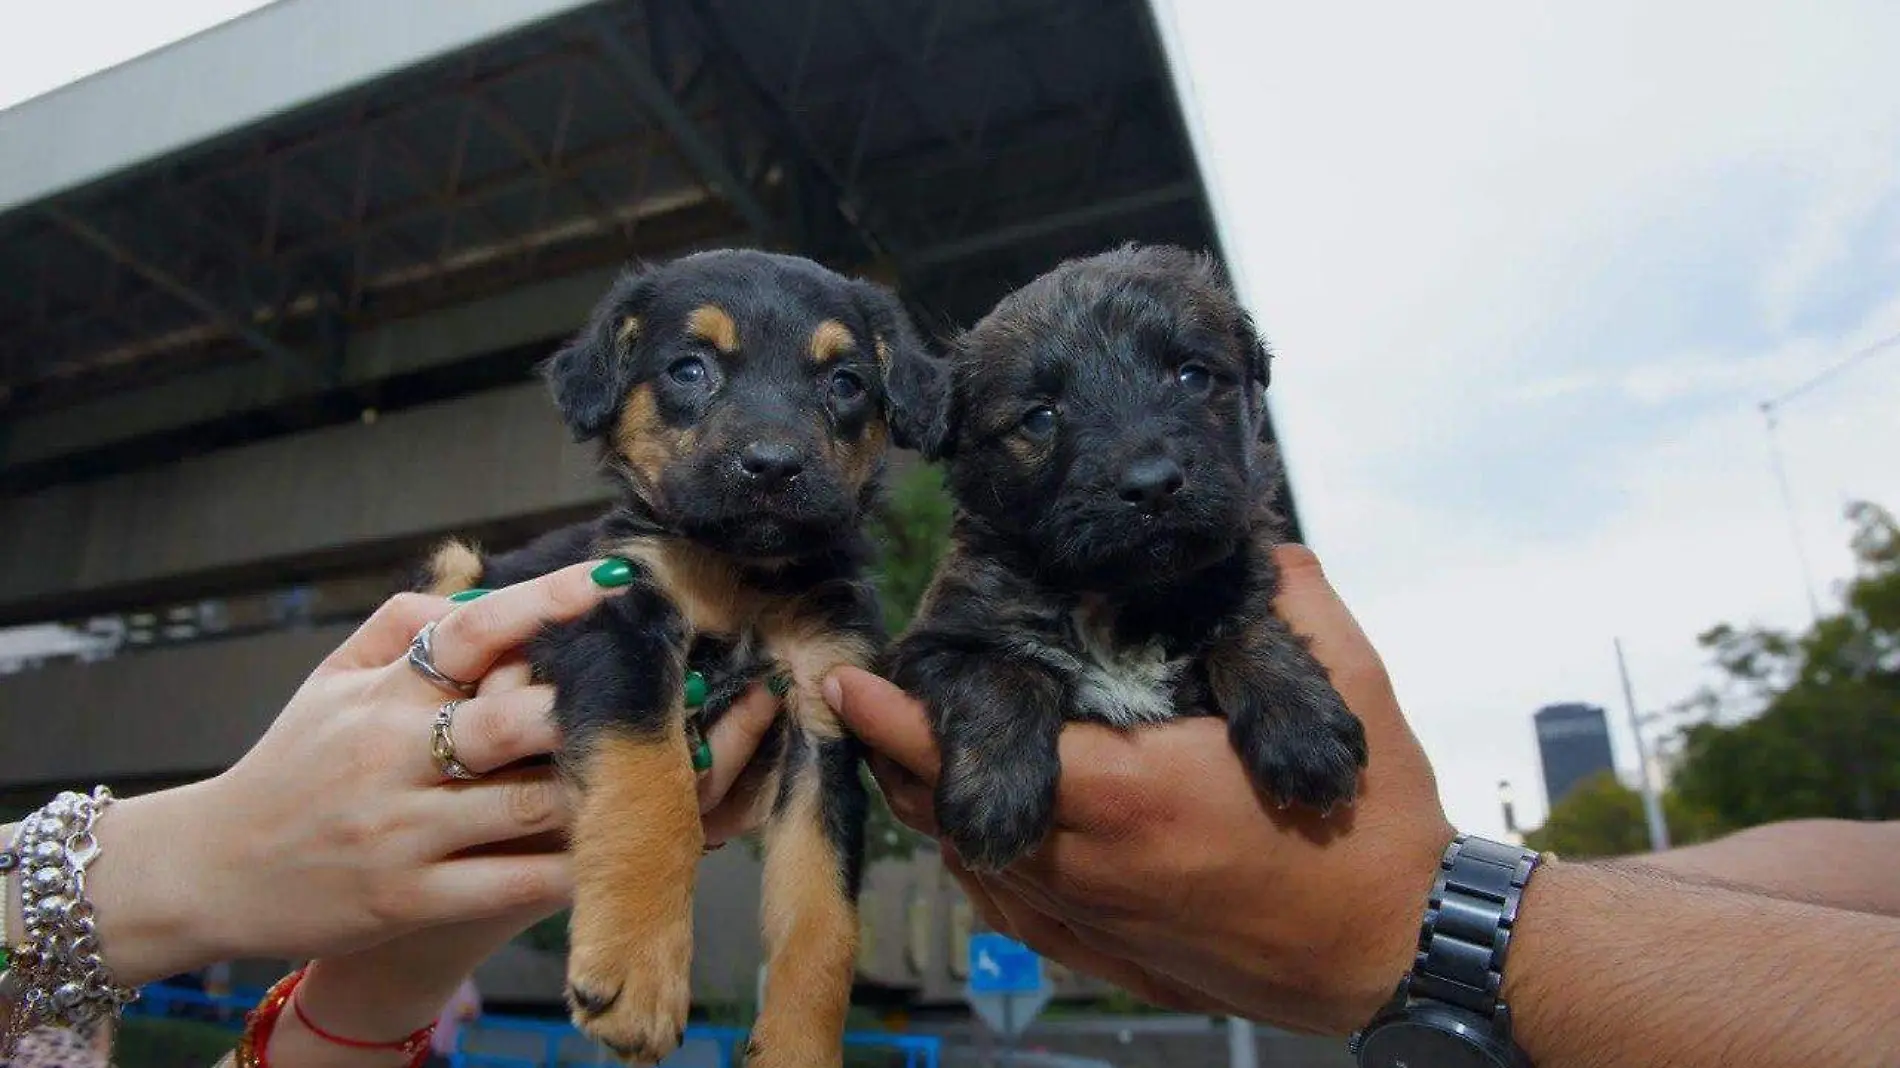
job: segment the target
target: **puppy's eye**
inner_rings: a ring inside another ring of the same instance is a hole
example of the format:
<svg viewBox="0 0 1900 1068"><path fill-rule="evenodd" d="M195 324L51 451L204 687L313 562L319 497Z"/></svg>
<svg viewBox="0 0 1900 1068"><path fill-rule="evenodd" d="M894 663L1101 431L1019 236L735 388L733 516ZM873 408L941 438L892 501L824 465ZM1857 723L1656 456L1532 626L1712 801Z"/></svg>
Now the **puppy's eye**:
<svg viewBox="0 0 1900 1068"><path fill-rule="evenodd" d="M1206 367L1197 363L1189 363L1181 366L1176 373L1177 381L1191 392L1200 393L1205 392L1212 386L1212 374Z"/></svg>
<svg viewBox="0 0 1900 1068"><path fill-rule="evenodd" d="M708 376L708 369L704 360L696 355L675 360L667 369L667 374L673 381L685 385L694 385L704 382Z"/></svg>
<svg viewBox="0 0 1900 1068"><path fill-rule="evenodd" d="M830 388L834 397L843 402L855 401L865 393L866 387L861 377L855 372L841 369L833 372L830 378Z"/></svg>
<svg viewBox="0 0 1900 1068"><path fill-rule="evenodd" d="M1054 432L1057 422L1057 414L1054 408L1047 406L1040 406L1030 410L1022 416L1021 425L1023 431L1031 437L1042 438Z"/></svg>

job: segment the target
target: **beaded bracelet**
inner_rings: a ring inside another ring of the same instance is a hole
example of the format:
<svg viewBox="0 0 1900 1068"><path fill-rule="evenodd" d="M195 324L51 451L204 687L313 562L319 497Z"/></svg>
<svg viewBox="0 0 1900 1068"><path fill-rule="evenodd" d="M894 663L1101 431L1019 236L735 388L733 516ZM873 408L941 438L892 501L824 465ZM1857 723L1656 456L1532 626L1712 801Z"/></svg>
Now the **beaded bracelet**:
<svg viewBox="0 0 1900 1068"><path fill-rule="evenodd" d="M0 849L0 984L4 982L10 967L12 948L10 925L12 872L19 866L19 829L16 828L14 837L4 849Z"/></svg>
<svg viewBox="0 0 1900 1068"><path fill-rule="evenodd" d="M303 1010L296 994L307 972L307 965L286 975L275 983L248 1016L236 1053L236 1068L270 1068L267 1056L270 1039L287 1003L304 1027L320 1040L350 1048L402 1052L407 1058L404 1068L420 1068L427 1058L436 1026L433 1020L402 1039L390 1042L373 1042L352 1039L332 1033L316 1025Z"/></svg>
<svg viewBox="0 0 1900 1068"><path fill-rule="evenodd" d="M10 926L12 874L19 865L19 831L17 827L13 838L4 849L0 849L0 1000L10 1000L5 993L11 986L9 976L13 946Z"/></svg>
<svg viewBox="0 0 1900 1068"><path fill-rule="evenodd" d="M23 943L9 955L6 981L18 995L11 1021L0 1038L0 1057L9 1057L22 1034L46 1024L70 1028L88 1036L101 1020L117 1017L139 992L115 983L101 955L94 911L85 891L86 871L100 851L93 827L102 812L114 801L110 791L101 785L88 795L65 791L23 821L11 853L20 876Z"/></svg>

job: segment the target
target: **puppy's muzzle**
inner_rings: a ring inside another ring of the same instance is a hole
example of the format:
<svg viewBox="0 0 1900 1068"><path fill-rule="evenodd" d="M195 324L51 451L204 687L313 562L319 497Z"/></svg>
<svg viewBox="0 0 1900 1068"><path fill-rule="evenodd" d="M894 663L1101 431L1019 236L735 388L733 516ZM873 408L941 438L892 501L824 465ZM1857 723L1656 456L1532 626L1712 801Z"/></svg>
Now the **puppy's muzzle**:
<svg viewBox="0 0 1900 1068"><path fill-rule="evenodd" d="M1172 507L1177 493L1186 485L1185 472L1178 462L1164 455L1138 459L1124 466L1118 479L1117 492L1120 499L1143 514L1157 514Z"/></svg>
<svg viewBox="0 0 1900 1068"><path fill-rule="evenodd" d="M740 449L736 461L740 472L748 483L757 489L773 489L791 481L803 472L807 465L807 457L803 449L790 441L766 439L753 441Z"/></svg>

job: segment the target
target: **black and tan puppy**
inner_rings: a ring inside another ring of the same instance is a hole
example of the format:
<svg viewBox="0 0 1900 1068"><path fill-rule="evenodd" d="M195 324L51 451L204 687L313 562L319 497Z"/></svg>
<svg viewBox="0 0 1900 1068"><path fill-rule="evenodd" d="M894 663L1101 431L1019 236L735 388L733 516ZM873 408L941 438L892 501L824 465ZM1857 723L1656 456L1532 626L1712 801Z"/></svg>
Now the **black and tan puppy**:
<svg viewBox="0 0 1900 1068"><path fill-rule="evenodd" d="M865 799L854 745L819 696L821 678L836 665L868 665L884 641L878 603L861 570L867 553L859 522L876 494L893 422L885 385L893 365L916 366L918 340L891 293L801 259L749 251L700 253L623 277L599 305L589 325L543 367L559 409L578 440L598 440L604 467L623 491L620 505L599 521L556 532L517 552L484 558L456 542L435 554L429 586L438 592L508 583L609 554L634 563L634 586L580 621L550 629L531 654L536 671L555 685L563 754L580 799L571 837L577 876L567 974L576 1024L633 1061L656 1062L677 1047L688 1014L694 871L703 851L690 739L713 722L753 679L770 672L789 682L784 715L749 772L766 811L763 904L769 979L749 1058L751 1065L799 1068L839 1064L854 968ZM696 710L682 696L687 673L699 672L708 691Z"/></svg>
<svg viewBox="0 0 1900 1068"><path fill-rule="evenodd" d="M1263 435L1270 356L1209 260L1173 247L1129 247L1064 264L1007 297L959 340L949 361L916 383L920 450L944 461L957 508L952 545L911 627L890 651L889 677L928 706L943 758L936 802L938 823L967 865L999 869L1036 847L1050 824L1059 769L1057 737L1066 720L1095 720L1124 728L1210 712L1227 718L1232 742L1258 786L1277 802L1329 808L1352 800L1366 751L1362 729L1304 645L1269 609L1278 578L1269 552L1283 526L1273 507L1279 473L1276 452Z"/></svg>

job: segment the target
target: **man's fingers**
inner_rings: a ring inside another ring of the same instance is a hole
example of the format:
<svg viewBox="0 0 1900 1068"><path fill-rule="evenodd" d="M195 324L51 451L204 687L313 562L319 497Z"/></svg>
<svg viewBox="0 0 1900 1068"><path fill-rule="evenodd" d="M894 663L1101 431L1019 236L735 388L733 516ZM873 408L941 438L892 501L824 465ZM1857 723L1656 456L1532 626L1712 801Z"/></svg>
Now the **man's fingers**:
<svg viewBox="0 0 1900 1068"><path fill-rule="evenodd" d="M885 756L928 785L935 787L940 760L922 705L882 678L850 666L835 669L823 682L822 692L827 702L857 736L873 751Z"/></svg>
<svg viewBox="0 0 1900 1068"><path fill-rule="evenodd" d="M780 701L763 685L755 681L706 734L712 755L711 768L698 777L699 806L702 815L709 813L722 802L750 761L780 712Z"/></svg>
<svg viewBox="0 0 1900 1068"><path fill-rule="evenodd" d="M865 761L892 814L900 823L922 834L933 838L938 837L933 791L919 779L890 759L874 753Z"/></svg>
<svg viewBox="0 0 1900 1068"><path fill-rule="evenodd" d="M1113 983L1153 1006L1187 1012L1229 1012L1229 1008L1201 993L1148 972L1130 962L1091 947L1059 918L1035 908L1000 881L968 872L946 850L945 863L987 924L1063 965Z"/></svg>
<svg viewBox="0 0 1900 1068"><path fill-rule="evenodd" d="M962 866L949 845L940 846L941 862L957 882L985 925L996 932L1021 940L1015 933L1008 915L997 906L987 882L979 878Z"/></svg>
<svg viewBox="0 0 1900 1068"><path fill-rule="evenodd" d="M1275 611L1295 633L1305 638L1312 653L1327 670L1331 683L1365 725L1369 749L1375 762L1398 753L1423 762L1422 750L1402 712L1383 661L1349 609L1327 579L1316 555L1297 543L1275 546L1272 556L1280 575L1279 591L1274 604Z"/></svg>

